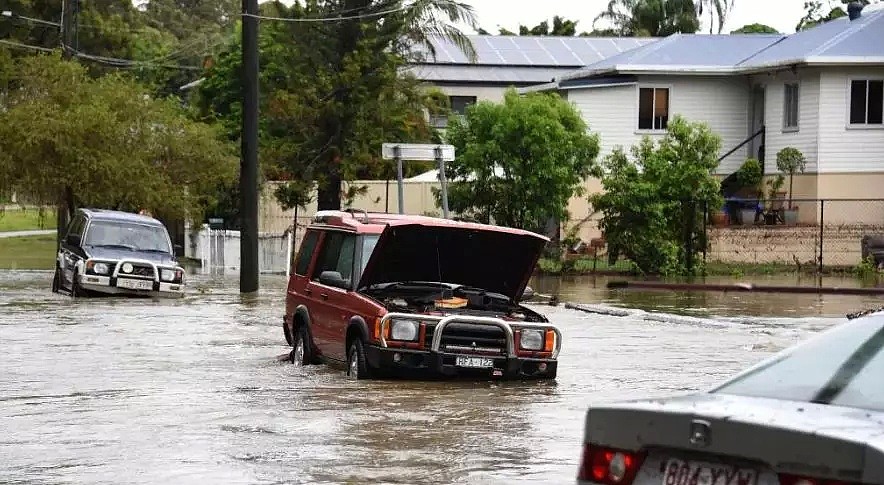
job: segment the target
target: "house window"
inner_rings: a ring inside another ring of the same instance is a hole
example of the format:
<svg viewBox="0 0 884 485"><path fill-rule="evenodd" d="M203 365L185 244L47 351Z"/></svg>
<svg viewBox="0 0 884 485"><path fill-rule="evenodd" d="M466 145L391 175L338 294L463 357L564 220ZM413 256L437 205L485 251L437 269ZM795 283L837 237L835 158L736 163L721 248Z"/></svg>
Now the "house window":
<svg viewBox="0 0 884 485"><path fill-rule="evenodd" d="M850 124L855 125L882 125L884 122L884 80L852 80L850 87Z"/></svg>
<svg viewBox="0 0 884 485"><path fill-rule="evenodd" d="M668 127L669 109L669 88L640 88L639 93L639 113L638 128L641 130L664 130Z"/></svg>
<svg viewBox="0 0 884 485"><path fill-rule="evenodd" d="M784 104L783 127L787 130L797 130L799 123L799 86L796 82L789 84L785 84L784 99Z"/></svg>
<svg viewBox="0 0 884 485"><path fill-rule="evenodd" d="M477 96L450 96L449 100L452 112L458 115L462 116L466 114L466 110L468 106L475 104L477 101Z"/></svg>

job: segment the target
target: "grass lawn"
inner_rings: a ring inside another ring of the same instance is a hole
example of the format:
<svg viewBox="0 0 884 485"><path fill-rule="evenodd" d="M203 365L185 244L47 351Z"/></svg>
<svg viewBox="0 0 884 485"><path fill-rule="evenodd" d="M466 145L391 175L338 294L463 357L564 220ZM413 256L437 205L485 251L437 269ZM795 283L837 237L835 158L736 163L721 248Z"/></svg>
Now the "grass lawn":
<svg viewBox="0 0 884 485"><path fill-rule="evenodd" d="M49 270L54 269L56 253L56 239L55 234L47 235L20 237L0 238L0 269L10 269Z"/></svg>
<svg viewBox="0 0 884 485"><path fill-rule="evenodd" d="M24 209L16 208L8 208L4 210L0 210L0 232L19 231L47 229L56 229L56 213L55 209L49 208L43 209L43 216L41 220L40 210L36 208L28 208Z"/></svg>

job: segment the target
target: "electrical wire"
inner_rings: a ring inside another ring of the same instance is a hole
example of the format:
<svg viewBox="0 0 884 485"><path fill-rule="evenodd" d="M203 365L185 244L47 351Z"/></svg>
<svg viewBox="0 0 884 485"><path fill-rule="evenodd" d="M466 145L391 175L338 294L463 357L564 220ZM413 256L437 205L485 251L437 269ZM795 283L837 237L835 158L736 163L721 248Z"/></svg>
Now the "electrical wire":
<svg viewBox="0 0 884 485"><path fill-rule="evenodd" d="M49 25L57 27L61 27L61 23L54 22L25 16L14 13L10 11L2 11L2 16L15 19L21 19L29 22L41 24Z"/></svg>
<svg viewBox="0 0 884 485"><path fill-rule="evenodd" d="M331 22L349 20L355 20L371 18L399 12L406 10L407 6L402 6L397 8L371 13L348 16L344 16L320 18L290 18L266 16L244 13L241 14L242 17L248 17L265 20L302 23L315 22Z"/></svg>
<svg viewBox="0 0 884 485"><path fill-rule="evenodd" d="M27 49L36 50L44 52L52 52L53 49L37 46L30 45L2 39L0 39L0 44L8 45L14 47Z"/></svg>

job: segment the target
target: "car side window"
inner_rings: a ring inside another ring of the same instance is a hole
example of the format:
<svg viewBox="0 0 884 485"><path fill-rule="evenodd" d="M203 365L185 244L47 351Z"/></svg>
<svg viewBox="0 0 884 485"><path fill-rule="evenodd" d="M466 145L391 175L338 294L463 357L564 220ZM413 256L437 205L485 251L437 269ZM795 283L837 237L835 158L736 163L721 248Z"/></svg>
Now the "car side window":
<svg viewBox="0 0 884 485"><path fill-rule="evenodd" d="M308 269L316 248L320 233L314 230L308 230L301 245L296 262L295 270L295 274L306 277Z"/></svg>
<svg viewBox="0 0 884 485"><path fill-rule="evenodd" d="M76 215L73 219L69 226L66 238L69 236L77 236L78 238L82 238L84 228L85 228L86 219L81 215Z"/></svg>
<svg viewBox="0 0 884 485"><path fill-rule="evenodd" d="M356 235L340 232L330 231L326 233L319 255L316 266L311 277L312 280L318 280L323 271L335 271L340 273L344 280L350 281L353 275L355 257L356 239Z"/></svg>

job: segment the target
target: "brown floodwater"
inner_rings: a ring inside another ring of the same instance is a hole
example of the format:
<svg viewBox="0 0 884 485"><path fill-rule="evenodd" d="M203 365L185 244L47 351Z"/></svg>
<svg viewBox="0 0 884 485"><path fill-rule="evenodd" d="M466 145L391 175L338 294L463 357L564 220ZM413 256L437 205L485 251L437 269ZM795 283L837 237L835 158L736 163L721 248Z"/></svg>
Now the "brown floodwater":
<svg viewBox="0 0 884 485"><path fill-rule="evenodd" d="M244 299L237 293L237 276L193 276L189 294L181 300L73 299L49 293L49 272L0 272L0 471L0 483L251 483L573 483L579 459L583 415L589 403L704 389L735 372L819 330L844 320L842 314L876 303L869 298L793 295L686 295L606 290L603 279L537 279L531 283L540 293L556 293L564 301L608 304L641 309L625 317L585 314L560 307L536 306L562 329L565 339L556 383L349 381L341 371L318 365L300 369L277 359L287 351L280 325L283 310L284 276L263 276L260 296ZM692 314L695 318L668 318L669 313Z"/></svg>

